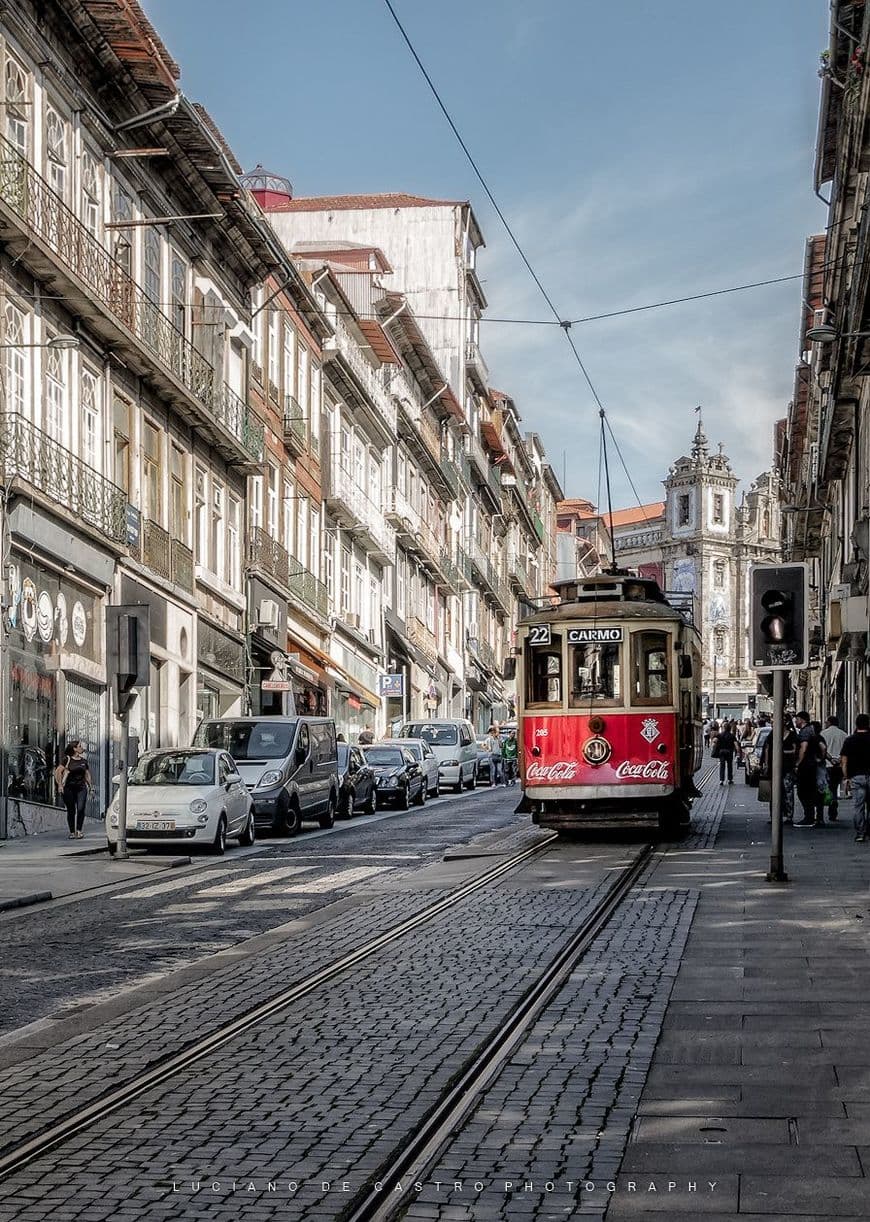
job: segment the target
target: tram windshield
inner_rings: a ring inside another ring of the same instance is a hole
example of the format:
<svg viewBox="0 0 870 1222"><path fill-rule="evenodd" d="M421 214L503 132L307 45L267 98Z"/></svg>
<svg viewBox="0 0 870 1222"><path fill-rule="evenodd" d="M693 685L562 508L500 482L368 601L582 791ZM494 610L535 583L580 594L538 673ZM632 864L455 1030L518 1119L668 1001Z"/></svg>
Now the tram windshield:
<svg viewBox="0 0 870 1222"><path fill-rule="evenodd" d="M574 707L595 703L615 704L621 702L621 672L620 657L621 647L619 643L612 642L603 644L579 644L571 647L571 678L570 705Z"/></svg>
<svg viewBox="0 0 870 1222"><path fill-rule="evenodd" d="M670 638L667 633L656 631L645 631L634 634L633 642L634 662L634 687L632 703L637 704L661 704L670 702L669 645Z"/></svg>

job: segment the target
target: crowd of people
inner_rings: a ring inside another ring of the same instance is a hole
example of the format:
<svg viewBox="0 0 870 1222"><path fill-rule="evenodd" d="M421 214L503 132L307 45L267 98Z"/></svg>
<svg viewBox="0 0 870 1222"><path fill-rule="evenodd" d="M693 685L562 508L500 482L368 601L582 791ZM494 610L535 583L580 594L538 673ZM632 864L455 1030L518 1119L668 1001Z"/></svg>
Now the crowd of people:
<svg viewBox="0 0 870 1222"><path fill-rule="evenodd" d="M793 715L785 715L782 731L782 807L784 822L800 827L819 827L838 820L841 796L851 797L856 841L865 843L870 837L870 718L866 713L857 715L852 735L840 727L837 716L828 716L825 725L811 719L808 711L802 710ZM713 720L704 722L704 740L714 757L719 757L719 785L732 784L735 764L745 762L747 751L754 742L759 729L771 722L763 714L756 723L749 718L742 722ZM761 748L760 775L769 780L772 737L772 729ZM802 817L795 821L795 796L800 804Z"/></svg>

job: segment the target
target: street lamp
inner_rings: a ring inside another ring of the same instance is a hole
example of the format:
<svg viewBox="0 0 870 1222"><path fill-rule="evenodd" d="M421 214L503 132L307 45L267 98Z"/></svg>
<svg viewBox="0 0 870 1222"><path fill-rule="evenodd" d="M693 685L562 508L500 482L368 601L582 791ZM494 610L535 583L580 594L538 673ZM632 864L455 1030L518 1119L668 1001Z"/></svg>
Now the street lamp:
<svg viewBox="0 0 870 1222"><path fill-rule="evenodd" d="M0 349L41 348L64 351L78 349L80 345L79 336L69 333L60 333L44 343L0 343Z"/></svg>

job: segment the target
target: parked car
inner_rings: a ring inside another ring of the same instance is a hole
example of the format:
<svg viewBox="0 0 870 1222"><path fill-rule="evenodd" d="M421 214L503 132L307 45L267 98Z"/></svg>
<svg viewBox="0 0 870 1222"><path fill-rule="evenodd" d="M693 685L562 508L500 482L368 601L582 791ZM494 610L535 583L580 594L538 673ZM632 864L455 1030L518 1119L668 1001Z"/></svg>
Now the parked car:
<svg viewBox="0 0 870 1222"><path fill-rule="evenodd" d="M126 836L128 843L138 846L190 844L203 845L220 855L224 854L227 838L235 838L244 846L255 842L255 826L251 796L228 752L211 749L173 749L149 752L141 757L129 774L127 791ZM116 854L120 821L119 800L116 796L106 814L105 824L109 853Z"/></svg>
<svg viewBox="0 0 870 1222"><path fill-rule="evenodd" d="M372 768L367 762L360 747L339 742L337 749L339 789L337 812L339 818L348 818L360 811L366 814L372 814L376 811L377 799L376 779Z"/></svg>
<svg viewBox="0 0 870 1222"><path fill-rule="evenodd" d="M745 754L745 783L753 788L758 786L761 773L762 754L765 744L771 733L771 727L763 726L757 730L750 746Z"/></svg>
<svg viewBox="0 0 870 1222"><path fill-rule="evenodd" d="M377 745L364 747L366 762L372 767L376 778L378 804L393 803L407 811L412 801L417 805L424 806L426 799L426 784L422 768L407 748L397 745Z"/></svg>
<svg viewBox="0 0 870 1222"><path fill-rule="evenodd" d="M422 768L426 782L428 796L436 797L440 796L440 771L438 759L429 744L424 739L402 738L390 738L381 740L383 744L399 745L410 751Z"/></svg>
<svg viewBox="0 0 870 1222"><path fill-rule="evenodd" d="M399 738L420 738L428 743L439 762L439 776L441 785L450 785L459 793L464 786L469 789L475 788L477 765L477 748L471 723L463 719L437 719L405 723L401 728Z"/></svg>
<svg viewBox="0 0 870 1222"><path fill-rule="evenodd" d="M257 829L293 835L299 833L303 820L316 820L322 829L333 826L338 800L337 744L334 721L328 718L264 716L203 721L197 729L193 745L225 749L236 762L241 775L251 793Z"/></svg>
<svg viewBox="0 0 870 1222"><path fill-rule="evenodd" d="M494 783L491 748L486 740L477 740L477 761L476 784L487 784L491 787Z"/></svg>

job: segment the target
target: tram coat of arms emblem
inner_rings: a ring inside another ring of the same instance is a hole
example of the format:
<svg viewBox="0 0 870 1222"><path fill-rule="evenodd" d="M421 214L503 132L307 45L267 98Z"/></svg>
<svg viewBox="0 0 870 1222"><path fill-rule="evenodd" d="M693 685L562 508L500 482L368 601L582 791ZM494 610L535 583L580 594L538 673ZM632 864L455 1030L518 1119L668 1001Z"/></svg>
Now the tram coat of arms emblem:
<svg viewBox="0 0 870 1222"><path fill-rule="evenodd" d="M650 744L656 740L660 735L659 724L656 718L644 718L640 734Z"/></svg>

